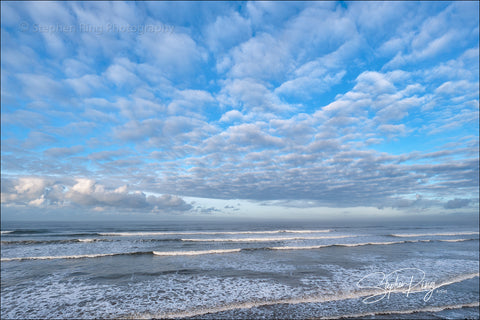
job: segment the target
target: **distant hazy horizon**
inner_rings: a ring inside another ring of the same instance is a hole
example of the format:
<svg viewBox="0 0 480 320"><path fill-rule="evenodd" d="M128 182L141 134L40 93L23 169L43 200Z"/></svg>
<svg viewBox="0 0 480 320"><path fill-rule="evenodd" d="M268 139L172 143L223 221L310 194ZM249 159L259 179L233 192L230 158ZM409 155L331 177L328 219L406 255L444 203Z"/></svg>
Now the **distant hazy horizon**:
<svg viewBox="0 0 480 320"><path fill-rule="evenodd" d="M140 214L134 215L115 215L113 220L103 216L71 215L56 216L48 215L39 217L35 215L30 215L14 216L14 218L1 216L1 221L2 225L14 222L27 222L80 223L105 223L118 222L119 224L130 223L134 226L135 224L152 223L156 224L164 222L168 223L172 222L188 224L198 222L212 223L212 225L237 222L242 223L257 223L260 225L267 224L297 222L307 223L310 222L327 226L341 226L345 227L362 226L372 226L376 225L383 226L410 226L415 225L420 226L441 226L445 225L466 226L471 226L478 225L480 221L478 214L434 215L415 215L373 217L369 216L351 217L339 217L335 218L330 216L296 217L293 212L291 217L255 217L238 215L234 216L187 216L183 215L175 216L164 216L146 217Z"/></svg>

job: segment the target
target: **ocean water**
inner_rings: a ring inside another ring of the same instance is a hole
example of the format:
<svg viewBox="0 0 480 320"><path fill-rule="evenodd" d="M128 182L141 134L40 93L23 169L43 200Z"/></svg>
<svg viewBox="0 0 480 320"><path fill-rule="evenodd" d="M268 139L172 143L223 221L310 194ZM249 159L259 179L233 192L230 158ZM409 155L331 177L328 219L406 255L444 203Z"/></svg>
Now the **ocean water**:
<svg viewBox="0 0 480 320"><path fill-rule="evenodd" d="M58 222L33 223L19 222L2 223L1 248L1 319L55 318L62 319L124 318L129 319L175 318L230 319L242 318L339 319L351 317L365 319L425 319L479 319L479 226L422 226L367 224L361 226L314 222L251 223L243 222L118 222L114 223Z"/></svg>

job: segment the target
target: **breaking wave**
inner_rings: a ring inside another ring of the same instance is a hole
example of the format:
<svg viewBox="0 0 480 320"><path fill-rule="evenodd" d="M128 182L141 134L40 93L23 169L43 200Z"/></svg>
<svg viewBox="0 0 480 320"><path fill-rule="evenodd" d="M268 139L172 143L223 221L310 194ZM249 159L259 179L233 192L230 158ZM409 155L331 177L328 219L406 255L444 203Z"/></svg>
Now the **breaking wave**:
<svg viewBox="0 0 480 320"><path fill-rule="evenodd" d="M344 235L346 236L331 236L309 237L286 237L264 238L222 238L204 239L198 238L200 239L181 239L182 241L189 242L266 242L279 241L302 240L309 240L332 239L338 239L342 238L357 237L355 236Z"/></svg>
<svg viewBox="0 0 480 320"><path fill-rule="evenodd" d="M433 233L413 234L390 234L390 236L395 237L415 237L434 236L448 236L467 235L474 235L474 234L478 235L480 233L478 232L448 232L444 233L440 232L441 233Z"/></svg>
<svg viewBox="0 0 480 320"><path fill-rule="evenodd" d="M236 249L226 249L210 250L188 251L169 251L165 252L153 251L153 254L159 256L180 256L178 255L185 256L193 255L214 254L219 254L230 253L239 252L243 250L244 249L238 248Z"/></svg>
<svg viewBox="0 0 480 320"><path fill-rule="evenodd" d="M98 239L90 238L88 239L77 239L55 240L2 240L1 243L3 245L25 245L46 244L55 244L76 243L83 243L104 242L109 242L114 241L116 240L102 239Z"/></svg>
<svg viewBox="0 0 480 320"><path fill-rule="evenodd" d="M220 254L244 252L248 252L262 250L310 250L334 247L354 247L363 246L386 245L390 245L410 243L446 241L451 242L470 241L479 239L455 239L453 240L409 240L385 242L374 242L330 244L305 246L283 246L269 247L247 248L219 249L187 251L147 251L111 253L73 255L51 256L20 257L8 258L1 258L1 262L29 260L40 260L63 259L72 259L95 258L111 256L132 255L136 255L147 254L159 256L184 256L195 255L216 254ZM75 239L76 242L94 242L98 239ZM62 240L51 240L54 241L64 241ZM3 244L9 241L2 241Z"/></svg>
<svg viewBox="0 0 480 320"><path fill-rule="evenodd" d="M154 253L150 251L151 252L138 252L116 253L110 253L92 254L74 255L52 256L47 256L25 257L5 258L1 258L1 262L17 261L30 260L42 260L65 259L76 259L95 258L111 256L129 255L152 254Z"/></svg>
<svg viewBox="0 0 480 320"><path fill-rule="evenodd" d="M224 235L247 234L266 234L289 233L319 233L330 232L330 229L323 230L284 230L262 231L200 231L178 232L106 232L98 233L98 235L103 236L143 236L166 235Z"/></svg>
<svg viewBox="0 0 480 320"><path fill-rule="evenodd" d="M472 303L452 305L448 305L422 308L409 310L395 310L389 311L369 312L345 315L333 317L323 317L319 319L338 319L359 318L372 316L373 317L380 315L386 315L409 314L417 314L421 312L441 312L439 311L458 309L473 307L479 307L480 303L478 302L474 302Z"/></svg>

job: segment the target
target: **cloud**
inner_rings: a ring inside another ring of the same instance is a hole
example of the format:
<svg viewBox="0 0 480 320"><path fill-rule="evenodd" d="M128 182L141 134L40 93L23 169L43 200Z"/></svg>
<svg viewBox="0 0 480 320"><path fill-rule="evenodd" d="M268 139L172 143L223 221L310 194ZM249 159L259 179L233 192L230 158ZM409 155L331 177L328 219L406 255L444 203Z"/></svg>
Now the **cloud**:
<svg viewBox="0 0 480 320"><path fill-rule="evenodd" d="M456 198L452 200L449 200L444 206L445 209L457 209L465 207L469 205L471 201L471 199L466 199Z"/></svg>
<svg viewBox="0 0 480 320"><path fill-rule="evenodd" d="M161 74L171 78L182 75L191 75L195 66L201 63L207 59L207 55L204 49L198 45L188 34L175 32L176 33L147 33L139 38L137 53L147 59L153 65L157 67L157 69Z"/></svg>
<svg viewBox="0 0 480 320"><path fill-rule="evenodd" d="M397 68L408 63L430 59L442 53L447 54L452 52L452 48L457 47L463 47L467 41L459 43L458 39L465 39L471 37L478 37L478 27L476 33L476 35L470 31L475 28L473 21L478 20L478 16L474 16L473 12L478 9L478 4L470 3L452 3L441 12L424 20L418 31L404 33L403 39L395 39L397 44L403 43L404 47L393 59L384 66L384 68ZM392 38L388 41L395 41ZM397 49L401 49L399 44ZM463 21L469 21L465 24Z"/></svg>
<svg viewBox="0 0 480 320"><path fill-rule="evenodd" d="M478 2L441 3L362 3L309 2L293 3L250 2L240 5L233 3L193 3L77 2L52 4L46 7L28 7L22 3L2 3L2 179L2 206L21 208L77 208L81 211L178 212L216 212L213 208L233 209L224 205L210 205L217 199L240 199L281 206L336 207L392 207L407 211L437 210L443 212L463 202L443 203L449 199L470 199L464 210L477 210L478 182ZM22 21L32 24L87 25L95 29L70 32L21 32L18 27ZM106 31L107 26L161 26L160 32ZM190 196L208 199L198 209L181 198Z"/></svg>
<svg viewBox="0 0 480 320"><path fill-rule="evenodd" d="M43 6L40 4L36 3L31 6L26 7L26 10L34 23L30 26L33 30L42 28L47 30L57 25L73 25L74 21L74 17L68 9L62 4L53 2L47 3ZM64 41L66 34L53 32L39 32L39 36L43 37L46 48L51 55L56 57L59 56L65 56L71 51L67 44L68 42Z"/></svg>
<svg viewBox="0 0 480 320"><path fill-rule="evenodd" d="M214 52L223 52L235 45L237 45L250 38L252 32L251 23L248 19L243 17L237 12L232 12L227 15L222 16L218 16L214 22L206 27L206 42L211 50Z"/></svg>
<svg viewBox="0 0 480 320"><path fill-rule="evenodd" d="M301 9L297 15L293 10L289 16L287 11L262 5L256 5L248 4L249 17L254 25L257 17L267 14L270 18L272 13L279 14L278 18L285 20L281 28L259 32L254 36L230 50L229 55L224 55L217 64L217 70L227 73L228 78L233 81L240 79L255 79L265 82L281 82L280 86L275 89L275 93L290 97L303 98L326 91L333 85L337 84L346 73L343 69L345 59L354 55L359 46L359 39L353 21L345 17L341 9L332 11L332 5L311 5ZM322 30L321 34L316 30Z"/></svg>
<svg viewBox="0 0 480 320"><path fill-rule="evenodd" d="M134 82L132 83L138 82L138 80L136 76L131 71L127 70L124 66L116 64L108 67L108 68L105 72L105 78L117 85L117 86L121 86L126 83L132 84L130 83Z"/></svg>
<svg viewBox="0 0 480 320"><path fill-rule="evenodd" d="M432 68L427 69L423 71L424 76L428 81L449 80L457 80L461 81L464 80L475 81L477 78L479 67L479 62L476 58L478 57L479 47L475 48L470 48L463 51L461 55L453 59L442 62Z"/></svg>
<svg viewBox="0 0 480 320"><path fill-rule="evenodd" d="M373 32L382 35L386 34L403 21L402 17L406 15L412 7L410 4L402 2L388 3L358 3L352 2L348 4L348 14L358 25L361 29L367 32Z"/></svg>
<svg viewBox="0 0 480 320"><path fill-rule="evenodd" d="M436 93L450 95L456 95L456 96L464 94L468 92L475 92L478 88L477 84L469 82L465 80L461 80L459 81L448 81L444 83L436 89Z"/></svg>
<svg viewBox="0 0 480 320"><path fill-rule="evenodd" d="M259 126L252 124L240 124L242 125L234 126L230 127L226 133L226 136L228 136L228 143L232 143L236 145L259 145L263 147L276 146L282 145L282 141L281 139L267 134L260 129Z"/></svg>
<svg viewBox="0 0 480 320"><path fill-rule="evenodd" d="M45 132L34 131L30 131L28 135L28 137L23 144L23 147L29 149L34 149L38 147L39 146L53 144L58 141L56 137L50 134L44 133Z"/></svg>
<svg viewBox="0 0 480 320"><path fill-rule="evenodd" d="M243 118L244 117L242 113L237 110L231 110L223 114L220 120L220 122L226 122L241 121Z"/></svg>
<svg viewBox="0 0 480 320"><path fill-rule="evenodd" d="M48 183L46 180L39 178L20 178L16 184L6 182L6 190L2 190L2 202L17 201L30 201L40 199L44 192L44 189L47 187Z"/></svg>
<svg viewBox="0 0 480 320"><path fill-rule="evenodd" d="M401 124L399 125L381 125L377 128L381 131L387 134L396 134L396 135L405 133L405 125Z"/></svg>
<svg viewBox="0 0 480 320"><path fill-rule="evenodd" d="M206 207L198 206L194 209L198 212L202 214L212 214L217 213L222 211L214 207Z"/></svg>
<svg viewBox="0 0 480 320"><path fill-rule="evenodd" d="M175 93L173 101L167 106L167 109L170 114L177 114L186 115L186 113L192 117L199 117L199 111L203 109L208 107L212 109L216 107L214 104L215 100L209 92L202 90L180 90Z"/></svg>
<svg viewBox="0 0 480 320"><path fill-rule="evenodd" d="M94 74L87 74L77 78L66 79L65 82L73 88L77 94L82 95L89 95L96 90L100 89L105 87L102 82L102 78Z"/></svg>
<svg viewBox="0 0 480 320"><path fill-rule="evenodd" d="M415 85L405 85L405 79L411 77L407 72L397 71L386 73L367 71L360 74L355 80L356 83L352 90L342 95L337 96L336 100L323 108L323 111L331 115L342 116L354 115L357 117L367 117L369 113L375 116L371 119L375 122L390 126L382 127L384 132L386 128L393 128L391 122L401 120L407 116L410 109L419 106L425 101L425 97L418 97L416 92L421 91L421 86ZM397 86L405 86L403 90ZM400 134L404 130L398 131ZM390 129L389 133L393 133Z"/></svg>
<svg viewBox="0 0 480 320"><path fill-rule="evenodd" d="M32 207L43 207L44 209L61 207L66 208L76 206L98 210L116 210L121 211L138 210L146 212L167 213L186 212L193 208L191 205L186 203L182 198L175 196L166 194L158 196L152 195L147 196L144 192L138 191L129 191L127 184L114 189L110 189L103 185L91 179L79 178L69 183L60 182L55 180L33 177L27 177L14 180L1 180L5 186L2 190L2 205L7 206L12 205Z"/></svg>
<svg viewBox="0 0 480 320"><path fill-rule="evenodd" d="M395 87L390 80L385 77L385 75L378 72L366 71L359 75L356 80L357 83L354 88L355 91L370 92L375 95L387 94L395 92Z"/></svg>
<svg viewBox="0 0 480 320"><path fill-rule="evenodd" d="M6 114L2 116L1 120L4 127L11 126L14 124L20 124L28 128L39 127L37 126L43 125L47 123L47 119L42 113L26 110L17 110L12 113Z"/></svg>
<svg viewBox="0 0 480 320"><path fill-rule="evenodd" d="M226 80L218 98L219 101L225 106L241 108L248 112L280 112L292 109L291 106L283 102L263 84L253 79L237 79L233 80Z"/></svg>
<svg viewBox="0 0 480 320"><path fill-rule="evenodd" d="M52 148L45 150L44 153L46 156L58 158L61 157L68 157L79 153L83 151L85 147L81 146L75 146L71 147L53 148Z"/></svg>
<svg viewBox="0 0 480 320"><path fill-rule="evenodd" d="M129 151L125 149L121 149L117 150L113 150L105 151L94 152L89 154L88 157L89 158L93 160L102 161L111 161L116 158L118 158L124 155L129 153Z"/></svg>
<svg viewBox="0 0 480 320"><path fill-rule="evenodd" d="M22 84L24 92L33 99L57 99L61 97L65 96L66 93L61 83L57 81L46 75L26 73L21 73L16 76Z"/></svg>
<svg viewBox="0 0 480 320"><path fill-rule="evenodd" d="M309 98L313 94L323 93L329 89L334 85L339 83L345 74L344 70L331 74L326 74L320 77L304 76L289 80L281 84L274 92L280 95L285 95L294 96L302 98Z"/></svg>
<svg viewBox="0 0 480 320"><path fill-rule="evenodd" d="M289 70L291 63L287 48L280 42L269 34L262 34L247 41L232 49L231 55L233 64L229 72L229 76L236 78L253 78L265 80L279 78L283 74Z"/></svg>

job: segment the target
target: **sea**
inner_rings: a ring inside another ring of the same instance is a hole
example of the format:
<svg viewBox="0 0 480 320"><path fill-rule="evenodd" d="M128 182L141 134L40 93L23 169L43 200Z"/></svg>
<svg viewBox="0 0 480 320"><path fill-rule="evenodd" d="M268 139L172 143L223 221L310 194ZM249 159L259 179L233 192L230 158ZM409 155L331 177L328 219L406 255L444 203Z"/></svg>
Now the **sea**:
<svg viewBox="0 0 480 320"><path fill-rule="evenodd" d="M149 221L107 222L1 222L1 319L161 319L178 318L213 319L479 319L479 225L430 224L362 223L295 221Z"/></svg>

